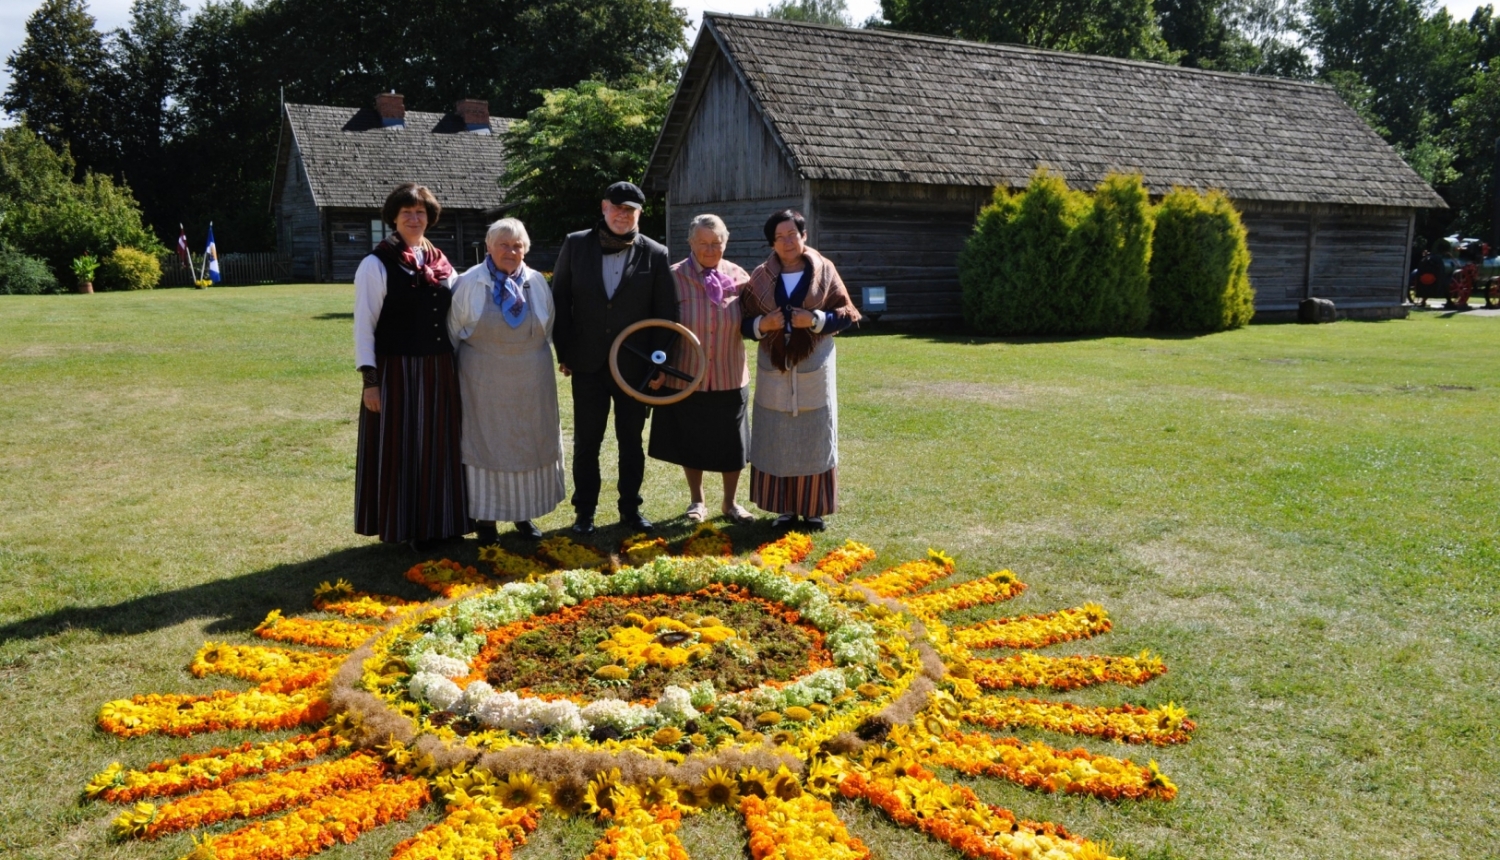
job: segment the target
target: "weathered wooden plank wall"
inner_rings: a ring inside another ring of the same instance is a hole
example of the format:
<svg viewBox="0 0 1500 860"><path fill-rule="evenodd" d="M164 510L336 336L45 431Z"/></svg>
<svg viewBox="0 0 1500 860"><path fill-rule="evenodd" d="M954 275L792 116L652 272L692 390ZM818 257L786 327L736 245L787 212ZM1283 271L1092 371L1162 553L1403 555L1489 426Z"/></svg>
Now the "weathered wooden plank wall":
<svg viewBox="0 0 1500 860"><path fill-rule="evenodd" d="M1251 257L1250 281L1256 292L1256 311L1284 311L1293 309L1307 295L1332 299L1339 307L1356 308L1392 306L1401 304L1406 275L1409 210L1386 207L1366 207L1311 204L1284 204L1238 201L1247 230Z"/></svg>
<svg viewBox="0 0 1500 860"><path fill-rule="evenodd" d="M294 141L291 145L290 161L284 176L281 196L277 206L278 250L291 255L293 260L293 277L305 280L316 280L328 277L321 260L321 242L319 213L306 178Z"/></svg>
<svg viewBox="0 0 1500 860"><path fill-rule="evenodd" d="M717 57L692 120L671 166L668 193L673 206L706 202L767 199L802 195L802 181L789 164L746 91L723 58Z"/></svg>

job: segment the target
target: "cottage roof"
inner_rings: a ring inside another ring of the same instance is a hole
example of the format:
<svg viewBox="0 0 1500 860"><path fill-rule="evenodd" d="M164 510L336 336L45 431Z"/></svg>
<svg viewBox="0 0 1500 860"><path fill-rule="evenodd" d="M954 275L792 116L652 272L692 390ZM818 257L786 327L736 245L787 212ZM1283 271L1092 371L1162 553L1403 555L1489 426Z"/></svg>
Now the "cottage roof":
<svg viewBox="0 0 1500 860"><path fill-rule="evenodd" d="M1093 188L1109 171L1139 171L1153 192L1165 192L1175 185L1222 189L1236 199L1442 208L1442 200L1329 86L1005 45L978 43L878 30L852 29L707 13L644 181L655 190L664 190L676 145L687 128L700 86L716 54L723 53L759 108L789 163L804 179L959 185L1024 185L1039 164L1058 170L1073 186Z"/></svg>
<svg viewBox="0 0 1500 860"><path fill-rule="evenodd" d="M274 188L279 196L292 140L300 152L311 192L318 207L379 209L395 185L409 180L429 187L445 208L493 210L503 206L504 196L496 181L505 167L501 137L513 119L490 117L491 135L466 131L464 121L454 114L406 111L404 129L383 128L379 114L372 108L353 108L297 104L285 104L285 119L290 138L284 135Z"/></svg>

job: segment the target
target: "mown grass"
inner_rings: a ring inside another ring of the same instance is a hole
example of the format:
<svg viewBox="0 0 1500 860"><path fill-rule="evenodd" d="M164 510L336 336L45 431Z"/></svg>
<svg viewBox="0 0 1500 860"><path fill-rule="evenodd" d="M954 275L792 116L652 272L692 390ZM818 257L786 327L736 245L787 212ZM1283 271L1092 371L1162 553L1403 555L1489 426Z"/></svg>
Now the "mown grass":
<svg viewBox="0 0 1500 860"><path fill-rule="evenodd" d="M840 339L841 501L819 548L853 537L876 546L885 565L944 547L968 576L1010 566L1032 587L1017 601L960 620L1102 602L1116 621L1110 636L1056 651L1162 652L1171 672L1141 689L1098 688L1063 697L1077 702L1183 702L1202 726L1191 744L1161 751L1085 743L1088 748L1160 761L1182 790L1173 804L1121 804L1039 795L989 780L968 781L985 797L1030 817L1055 819L1131 858L1338 858L1495 857L1500 818L1492 788L1500 779L1500 626L1496 615L1500 320L1421 314L1402 322L1260 327L1209 337L1006 342L872 331ZM78 803L83 782L114 759L134 765L242 737L117 741L92 727L100 702L141 692L214 689L182 669L203 639L243 640L269 609L306 610L315 583L343 575L363 587L416 596L399 577L414 556L351 533L356 377L351 368L347 285L0 299L0 841L4 857L169 857L189 850L186 836L151 844L109 842L111 807ZM850 827L888 858L949 856L934 842L849 806ZM654 460L647 469L647 511L674 537L686 532L680 473ZM522 857L549 860L582 856L596 835L592 824L551 820ZM739 857L742 835L730 816L693 820L682 835L696 858ZM378 857L430 819L424 816L331 852L334 857ZM742 549L769 537L764 524L733 532ZM541 522L551 530L571 521L566 507ZM472 561L472 540L445 553Z"/></svg>

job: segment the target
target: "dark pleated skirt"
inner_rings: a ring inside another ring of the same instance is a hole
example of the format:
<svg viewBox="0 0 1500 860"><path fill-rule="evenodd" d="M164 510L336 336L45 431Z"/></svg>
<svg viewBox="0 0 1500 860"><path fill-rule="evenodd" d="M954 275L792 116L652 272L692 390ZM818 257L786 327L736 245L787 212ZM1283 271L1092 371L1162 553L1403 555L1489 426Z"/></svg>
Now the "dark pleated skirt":
<svg viewBox="0 0 1500 860"><path fill-rule="evenodd" d="M747 409L748 387L725 391L698 391L678 403L663 407L654 407L648 453L653 458L692 469L715 472L733 472L742 470L746 464L750 435Z"/></svg>
<svg viewBox="0 0 1500 860"><path fill-rule="evenodd" d="M460 447L461 403L454 359L450 353L430 356L379 356L376 361L382 389L382 412L372 413L361 405L356 468L355 532L390 542L439 539L462 535L469 531L465 505L466 497Z"/></svg>
<svg viewBox="0 0 1500 860"><path fill-rule="evenodd" d="M751 465L750 501L765 511L779 514L792 514L807 517L819 517L834 513L837 509L836 466L820 474L800 476L782 477L763 472Z"/></svg>

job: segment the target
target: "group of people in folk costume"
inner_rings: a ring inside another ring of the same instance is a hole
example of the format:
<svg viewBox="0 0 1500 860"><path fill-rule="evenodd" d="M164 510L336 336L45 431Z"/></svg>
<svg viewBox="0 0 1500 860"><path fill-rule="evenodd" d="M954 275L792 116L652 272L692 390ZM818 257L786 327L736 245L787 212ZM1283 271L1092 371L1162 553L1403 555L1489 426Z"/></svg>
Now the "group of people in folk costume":
<svg viewBox="0 0 1500 860"><path fill-rule="evenodd" d="M704 498L703 473L718 472L723 478L722 515L736 523L756 518L736 501L740 474L750 464L749 501L776 516L775 526L819 529L837 506L837 403L834 335L861 319L833 264L806 244L806 220L790 208L770 215L763 230L772 253L751 273L723 258L729 236L723 220L711 213L694 217L688 232L689 256L673 264L665 247L638 232L645 195L633 184L619 181L606 190L595 226L566 236L550 282L524 262L531 243L523 222L507 217L488 226L485 260L460 274L426 236L442 212L432 191L411 182L395 188L383 207L382 218L393 231L361 263L355 275L354 352L363 380L356 477L356 532L423 548L429 542L476 532L483 543L497 539L496 523L511 522L524 538L541 538L534 520L554 510L566 496L560 413L552 360L570 383L573 406L573 533L592 533L601 489L600 452L612 407L618 448L618 508L621 524L637 532L654 528L641 511L645 459L642 438L650 407L619 386L609 367L610 348L622 329L647 318L679 322L700 340L701 356L663 327L643 330L651 351L671 352L676 369L702 381L693 393L670 405L654 407L649 456L682 466L689 491L686 519L700 523L711 516ZM682 389L686 383L666 374L651 375L652 365L635 352L621 349L615 360L624 379L651 378L650 389ZM757 343L754 405L750 405L746 339Z"/></svg>

